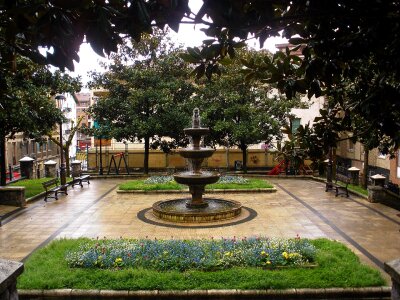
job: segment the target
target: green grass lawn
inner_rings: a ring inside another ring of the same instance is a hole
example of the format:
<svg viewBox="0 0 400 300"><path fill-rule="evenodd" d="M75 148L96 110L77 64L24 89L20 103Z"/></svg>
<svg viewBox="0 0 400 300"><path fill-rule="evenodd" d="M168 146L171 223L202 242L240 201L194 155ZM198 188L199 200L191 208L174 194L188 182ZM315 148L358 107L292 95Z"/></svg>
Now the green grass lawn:
<svg viewBox="0 0 400 300"><path fill-rule="evenodd" d="M41 178L39 179L28 179L20 180L20 181L9 184L9 186L21 186L25 187L25 197L28 198L32 197L41 193L45 191L42 185L42 183L51 179L52 178Z"/></svg>
<svg viewBox="0 0 400 300"><path fill-rule="evenodd" d="M174 181L169 182L165 183L145 183L145 180L133 180L119 185L119 189L122 190L143 190L147 191L162 190L181 190L186 188L185 186L181 185Z"/></svg>
<svg viewBox="0 0 400 300"><path fill-rule="evenodd" d="M368 190L363 188L362 187L357 185L350 184L349 183L348 188L350 191L354 191L366 196L368 196Z"/></svg>
<svg viewBox="0 0 400 300"><path fill-rule="evenodd" d="M163 272L145 269L102 269L94 268L88 269L68 267L65 257L67 252L78 249L83 239L73 240L62 239L53 242L46 247L35 252L25 263L25 270L18 280L18 289L60 289L64 288L79 289L143 290L175 290L198 289L272 289L350 287L382 286L386 284L379 271L361 264L358 257L342 244L325 239L312 240L312 244L317 248L316 267L312 268L291 267L274 269L250 268L235 268L219 271L208 272L204 271L167 271Z"/></svg>
<svg viewBox="0 0 400 300"><path fill-rule="evenodd" d="M133 180L122 184L119 187L120 190L143 190L147 191L160 190L178 190L187 189L187 187L179 184L174 181L172 181L165 183L146 183L145 180ZM206 189L250 189L271 188L274 186L267 181L262 179L255 179L247 179L246 183L217 183L206 186Z"/></svg>
<svg viewBox="0 0 400 300"><path fill-rule="evenodd" d="M206 189L256 189L273 188L273 185L267 181L263 179L249 178L247 178L247 183L217 183L209 185L206 186Z"/></svg>
<svg viewBox="0 0 400 300"><path fill-rule="evenodd" d="M37 195L45 191L42 185L42 183L51 179L53 178L51 178L43 177L45 178L35 179L28 179L20 180L16 182L10 183L9 186L20 186L25 187L25 198L29 198ZM73 179L71 178L67 178L67 182L71 181Z"/></svg>

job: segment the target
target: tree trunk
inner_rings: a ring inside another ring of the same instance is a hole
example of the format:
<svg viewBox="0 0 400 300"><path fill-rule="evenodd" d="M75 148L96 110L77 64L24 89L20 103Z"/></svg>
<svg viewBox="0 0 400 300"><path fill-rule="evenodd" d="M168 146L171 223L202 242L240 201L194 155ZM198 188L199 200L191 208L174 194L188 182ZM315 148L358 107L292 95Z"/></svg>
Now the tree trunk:
<svg viewBox="0 0 400 300"><path fill-rule="evenodd" d="M368 169L369 153L369 149L366 147L364 147L364 161L363 172L362 183L362 187L365 189L367 189L368 181Z"/></svg>
<svg viewBox="0 0 400 300"><path fill-rule="evenodd" d="M0 168L1 172L0 176L1 176L0 184L1 186L5 186L6 184L6 174L7 170L6 165L6 138L0 135Z"/></svg>
<svg viewBox="0 0 400 300"><path fill-rule="evenodd" d="M64 157L66 169L66 177L70 177L70 167L69 150L69 146L64 148Z"/></svg>
<svg viewBox="0 0 400 300"><path fill-rule="evenodd" d="M242 164L243 172L246 173L247 173L247 145L243 143L241 143L240 148L242 152L242 161L243 159Z"/></svg>
<svg viewBox="0 0 400 300"><path fill-rule="evenodd" d="M149 172L149 157L150 139L149 137L145 137L144 139L145 143L144 156L144 174L146 174L146 176Z"/></svg>

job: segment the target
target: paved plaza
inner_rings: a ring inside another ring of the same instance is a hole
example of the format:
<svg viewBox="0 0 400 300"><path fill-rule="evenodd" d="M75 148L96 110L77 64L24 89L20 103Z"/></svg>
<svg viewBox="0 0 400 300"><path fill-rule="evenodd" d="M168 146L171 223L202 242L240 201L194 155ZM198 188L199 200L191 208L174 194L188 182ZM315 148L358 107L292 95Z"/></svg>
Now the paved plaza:
<svg viewBox="0 0 400 300"><path fill-rule="evenodd" d="M156 238L160 239L179 238L205 238L262 236L279 237L299 237L315 238L324 237L344 242L367 263L382 270L383 263L400 257L400 212L378 203L370 203L363 199L353 195L348 198L335 196L332 192L325 193L325 184L310 180L268 178L278 188L276 193L207 194L208 197L223 198L240 201L244 207L242 216L237 219L216 224L181 225L162 222L153 218L150 208L155 201L186 197L181 194L121 194L116 192L121 179L102 179L92 180L91 184L69 190L69 195L61 195L58 201L51 200L47 204L42 200L30 203L26 208L18 211L4 220L0 232L0 258L23 261L36 249L58 238L96 237L119 238Z"/></svg>

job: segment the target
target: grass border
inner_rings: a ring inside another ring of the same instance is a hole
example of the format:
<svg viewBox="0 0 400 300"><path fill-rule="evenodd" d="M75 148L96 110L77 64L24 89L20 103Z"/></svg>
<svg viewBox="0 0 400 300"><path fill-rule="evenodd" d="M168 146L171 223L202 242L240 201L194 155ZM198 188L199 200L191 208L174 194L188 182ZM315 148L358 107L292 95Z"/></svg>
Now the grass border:
<svg viewBox="0 0 400 300"><path fill-rule="evenodd" d="M165 291L176 290L223 290L227 289L240 290L277 290L309 288L313 289L379 287L387 284L380 271L360 262L359 257L343 244L325 239L311 240L323 251L317 254L317 268L296 268L267 270L256 268L236 268L220 271L206 272L196 271L180 272L172 271L162 272L140 269L113 270L93 269L69 269L64 259L66 251L79 246L76 240L61 239L54 242L32 254L25 264L25 272L19 277L18 288L23 289L43 289L47 290L68 288L72 289L99 290L161 290ZM50 274L49 270L53 270Z"/></svg>

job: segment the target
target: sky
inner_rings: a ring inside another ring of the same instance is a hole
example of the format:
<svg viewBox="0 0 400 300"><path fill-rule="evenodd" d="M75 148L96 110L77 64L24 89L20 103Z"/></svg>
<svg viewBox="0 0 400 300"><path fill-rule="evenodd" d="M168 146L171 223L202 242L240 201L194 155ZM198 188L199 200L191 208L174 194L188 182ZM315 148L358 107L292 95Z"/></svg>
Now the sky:
<svg viewBox="0 0 400 300"><path fill-rule="evenodd" d="M81 45L79 53L80 63L74 62L75 68L75 72L71 72L70 75L75 76L81 75L84 86L90 79L87 73L90 71L97 71L99 72L103 70L99 63L100 61L107 62L107 58L102 57L98 55L92 50L90 45L86 43ZM177 43L181 43L186 47L201 46L203 40L208 37L200 30L201 26L197 25L195 26L187 24L181 24L178 35L172 32L173 39L176 39ZM272 52L276 52L275 44L283 43L287 40L279 37L267 39L264 45L264 48ZM200 8L202 1L196 0L190 0L189 5L193 12L197 12ZM250 40L248 43L249 47L258 48L258 41L254 40ZM87 89L82 90L87 92Z"/></svg>

